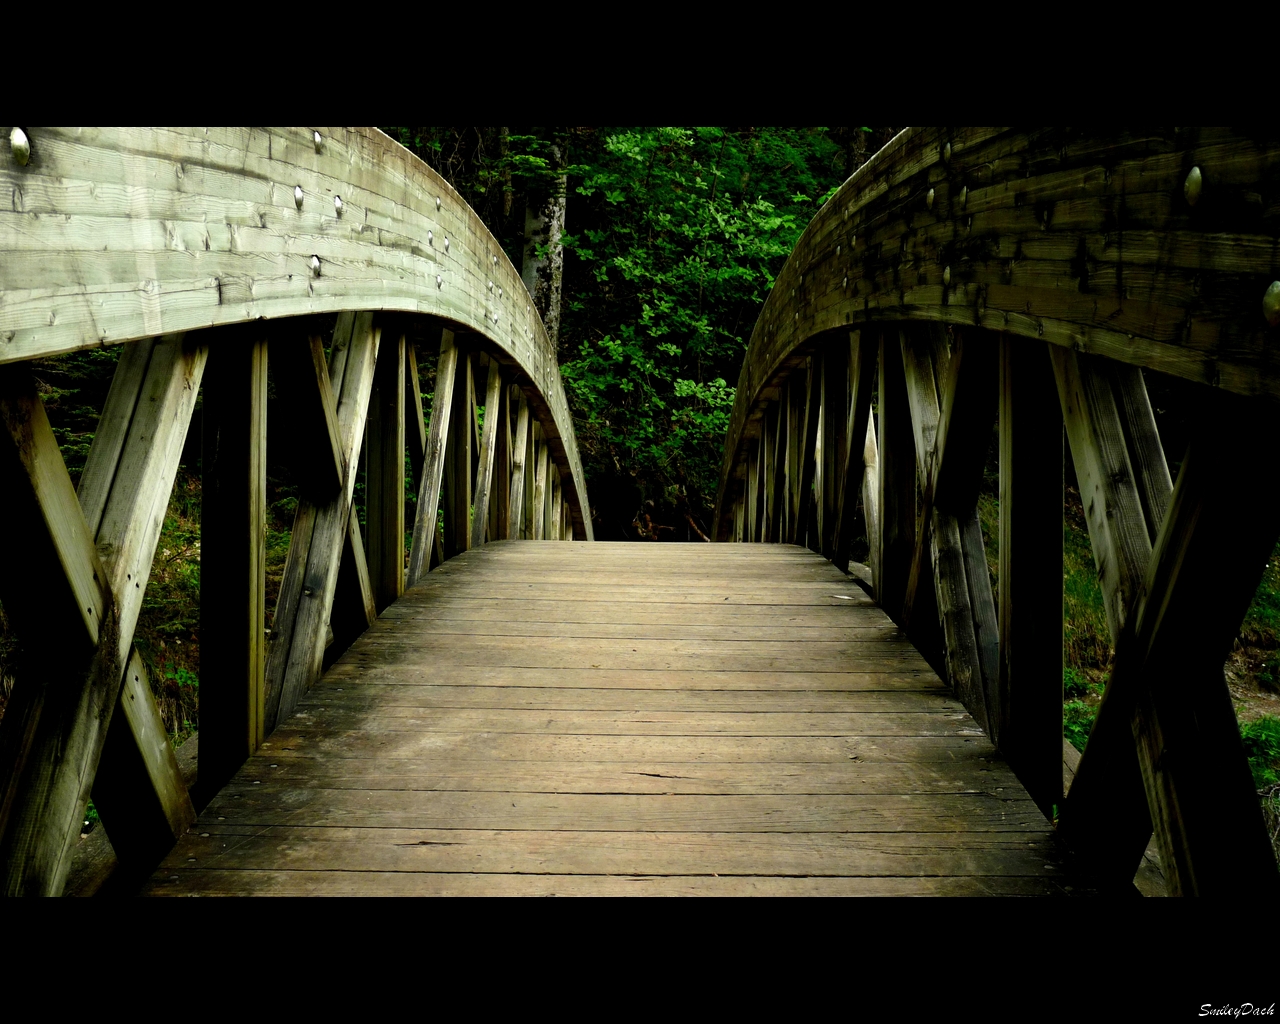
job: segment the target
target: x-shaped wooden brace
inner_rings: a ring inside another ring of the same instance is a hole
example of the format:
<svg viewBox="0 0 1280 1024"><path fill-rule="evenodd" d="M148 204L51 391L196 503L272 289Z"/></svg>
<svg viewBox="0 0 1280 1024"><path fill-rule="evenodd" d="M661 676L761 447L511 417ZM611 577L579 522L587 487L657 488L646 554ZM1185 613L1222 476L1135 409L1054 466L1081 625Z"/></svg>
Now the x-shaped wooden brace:
<svg viewBox="0 0 1280 1024"><path fill-rule="evenodd" d="M77 495L27 366L0 369L0 480L4 481L0 526L7 540L0 550L0 597L24 647L24 664L0 733L0 777L6 780L0 803L0 862L6 894L60 894L91 789L122 863L161 854L195 817L132 640L207 355L205 347L176 336L134 343L123 350Z"/></svg>

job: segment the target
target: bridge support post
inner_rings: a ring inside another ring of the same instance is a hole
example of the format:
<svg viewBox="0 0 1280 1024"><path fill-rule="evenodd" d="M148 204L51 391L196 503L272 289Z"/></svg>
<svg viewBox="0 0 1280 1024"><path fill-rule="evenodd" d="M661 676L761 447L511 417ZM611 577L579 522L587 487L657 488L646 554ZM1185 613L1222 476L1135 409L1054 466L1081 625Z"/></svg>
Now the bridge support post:
<svg viewBox="0 0 1280 1024"><path fill-rule="evenodd" d="M1000 339L999 474L999 708L992 724L996 741L1043 812L1050 814L1062 798L1063 529L1060 512L1063 498L1063 425L1049 358L1044 344L1003 334Z"/></svg>
<svg viewBox="0 0 1280 1024"><path fill-rule="evenodd" d="M264 602L265 598L267 342L229 338L213 345L204 383L202 462L201 550L201 650L200 792L215 793L259 746L264 738L265 686Z"/></svg>
<svg viewBox="0 0 1280 1024"><path fill-rule="evenodd" d="M405 370L406 339L398 329L380 343L371 397L367 428L366 471L366 547L369 580L376 612L380 613L403 593L404 586Z"/></svg>
<svg viewBox="0 0 1280 1024"><path fill-rule="evenodd" d="M876 598L889 616L901 624L916 536L916 469L915 448L898 332L887 330L881 336L879 355L878 433L879 451L879 492L877 504L879 519L879 553L877 559L879 574L875 581Z"/></svg>

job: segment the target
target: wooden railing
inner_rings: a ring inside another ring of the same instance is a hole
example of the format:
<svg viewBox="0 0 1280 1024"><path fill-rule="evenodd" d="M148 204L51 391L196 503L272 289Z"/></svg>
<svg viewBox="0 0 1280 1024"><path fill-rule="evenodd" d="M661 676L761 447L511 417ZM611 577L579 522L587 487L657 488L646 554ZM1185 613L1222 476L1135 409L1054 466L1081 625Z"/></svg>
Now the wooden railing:
<svg viewBox="0 0 1280 1024"><path fill-rule="evenodd" d="M780 275L754 332L738 385L718 498L717 540L803 542L846 569L855 531L867 538L874 595L958 692L1047 814L1060 809L1060 833L1105 885L1128 886L1155 829L1170 890L1176 893L1277 892L1280 884L1224 679L1223 665L1280 531L1273 481L1280 462L1276 401L1280 392L1280 258L1276 256L1274 197L1280 194L1280 138L1178 129L1104 134L1068 129L908 129L849 180L814 219ZM1115 652L1110 680L1070 793L1062 794L1063 426L1083 502ZM1199 418L1175 485L1156 429L1142 368L1203 384ZM999 442L999 551L994 592L976 508L992 431Z"/></svg>
<svg viewBox="0 0 1280 1024"><path fill-rule="evenodd" d="M515 269L477 217L435 173L374 129L58 130L9 128L0 176L8 203L0 218L0 601L23 648L22 663L0 731L0 871L6 893L60 893L90 792L124 870L147 871L195 817L134 642L134 632L197 395L203 394L200 786L217 788L288 714L325 666L432 565L491 539L592 539L584 479L554 352ZM27 361L117 343L124 347L78 489L73 487ZM264 632L266 447L286 447L302 489L271 636ZM440 337L430 434L425 430L413 333ZM267 361L291 412L285 437L267 437ZM418 497L412 544L406 560L404 508L406 449ZM363 532L352 510L361 463L365 477Z"/></svg>

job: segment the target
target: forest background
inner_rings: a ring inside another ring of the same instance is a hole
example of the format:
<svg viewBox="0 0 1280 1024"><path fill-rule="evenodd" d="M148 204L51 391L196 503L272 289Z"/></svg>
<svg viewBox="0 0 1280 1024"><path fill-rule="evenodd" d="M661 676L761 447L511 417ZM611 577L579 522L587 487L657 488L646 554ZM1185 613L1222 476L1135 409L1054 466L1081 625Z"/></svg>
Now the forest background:
<svg viewBox="0 0 1280 1024"><path fill-rule="evenodd" d="M556 347L588 484L595 537L602 540L699 540L709 533L728 421L742 359L764 299L805 226L842 182L898 130L864 127L547 128L543 127L387 127L383 130L438 171L483 220L521 273ZM196 420L177 481L138 628L137 646L148 663L162 714L176 744L199 727L199 434ZM1065 735L1082 749L1110 669L1112 651L1084 520L1068 457L1064 501ZM1258 785L1280 803L1280 562L1272 560L1226 670ZM85 461L119 351L108 348L40 362L33 367L74 481ZM269 453L268 627L288 545L296 499L295 480ZM1194 399L1180 382L1146 375L1166 451L1174 463L1184 447ZM992 573L998 568L995 437L980 510ZM0 608L0 716L21 657ZM431 338L419 338L424 393L433 388Z"/></svg>

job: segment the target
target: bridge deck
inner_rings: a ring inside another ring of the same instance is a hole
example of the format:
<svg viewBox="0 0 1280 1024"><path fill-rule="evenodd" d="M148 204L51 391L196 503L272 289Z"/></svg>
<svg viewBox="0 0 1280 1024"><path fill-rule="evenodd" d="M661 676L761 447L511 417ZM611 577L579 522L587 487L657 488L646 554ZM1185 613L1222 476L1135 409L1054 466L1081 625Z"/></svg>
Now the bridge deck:
<svg viewBox="0 0 1280 1024"><path fill-rule="evenodd" d="M213 800L145 889L152 894L873 894L1056 893L1069 889L1052 830L976 725L885 614L853 583L814 553L792 546L520 543L492 544L450 561L388 610L307 695L294 714Z"/></svg>

